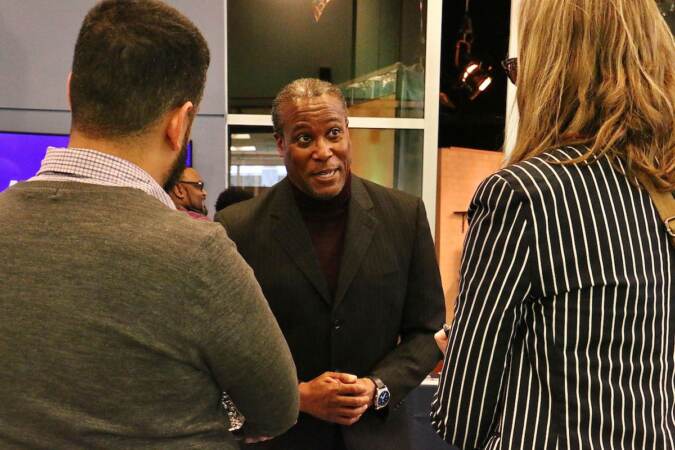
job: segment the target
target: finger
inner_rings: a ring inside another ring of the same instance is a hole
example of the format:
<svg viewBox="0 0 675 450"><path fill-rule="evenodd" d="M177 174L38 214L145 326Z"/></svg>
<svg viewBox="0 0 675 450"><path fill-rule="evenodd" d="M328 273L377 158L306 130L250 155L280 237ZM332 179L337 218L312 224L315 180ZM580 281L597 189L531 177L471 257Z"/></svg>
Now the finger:
<svg viewBox="0 0 675 450"><path fill-rule="evenodd" d="M335 372L325 372L315 379L318 379L327 380L336 382L339 381L339 373Z"/></svg>
<svg viewBox="0 0 675 450"><path fill-rule="evenodd" d="M335 423L346 426L350 426L359 421L361 417L360 414L359 416L353 417L338 417L333 420Z"/></svg>
<svg viewBox="0 0 675 450"><path fill-rule="evenodd" d="M248 444L263 442L272 439L271 437L265 436L257 436L255 437L248 437L244 439L244 442Z"/></svg>
<svg viewBox="0 0 675 450"><path fill-rule="evenodd" d="M367 410L368 409L368 405L363 405L363 406L356 408L348 408L342 409L340 410L341 414L339 415L346 417L359 417L363 415Z"/></svg>
<svg viewBox="0 0 675 450"><path fill-rule="evenodd" d="M357 407L339 407L337 406L329 408L326 410L328 416L337 417L337 416L346 417L354 417L359 416L366 412L368 408L368 405L364 405Z"/></svg>
<svg viewBox="0 0 675 450"><path fill-rule="evenodd" d="M347 407L335 405L334 406L326 407L323 415L330 417L336 417L340 416L345 417L353 417L362 415L368 409L368 405L363 405L355 407Z"/></svg>
<svg viewBox="0 0 675 450"><path fill-rule="evenodd" d="M360 396L368 391L367 387L362 385L358 383L354 383L352 384L341 384L337 390L337 392L341 395Z"/></svg>
<svg viewBox="0 0 675 450"><path fill-rule="evenodd" d="M357 408L370 403L370 397L361 395L341 395L335 394L329 399L327 399L325 403L328 408Z"/></svg>
<svg viewBox="0 0 675 450"><path fill-rule="evenodd" d="M350 418L351 417L356 417L360 416L365 413L369 406L365 405L360 407L354 408L336 408L332 410L331 414L334 416L338 416Z"/></svg>
<svg viewBox="0 0 675 450"><path fill-rule="evenodd" d="M346 373L336 372L332 372L336 375L332 375L333 377L337 379L343 383L351 384L356 382L359 378L355 375Z"/></svg>
<svg viewBox="0 0 675 450"><path fill-rule="evenodd" d="M360 407L364 405L368 405L371 399L367 396L346 396L340 395L335 398L335 403L341 407L348 407L355 408Z"/></svg>
<svg viewBox="0 0 675 450"><path fill-rule="evenodd" d="M444 353L447 347L448 343L448 338L446 335L444 330L439 330L434 336L434 338L438 347L440 351Z"/></svg>
<svg viewBox="0 0 675 450"><path fill-rule="evenodd" d="M358 415L343 415L337 414L337 412L332 411L324 416L323 415L323 420L330 422L339 424L344 425L349 425L353 423L361 417Z"/></svg>

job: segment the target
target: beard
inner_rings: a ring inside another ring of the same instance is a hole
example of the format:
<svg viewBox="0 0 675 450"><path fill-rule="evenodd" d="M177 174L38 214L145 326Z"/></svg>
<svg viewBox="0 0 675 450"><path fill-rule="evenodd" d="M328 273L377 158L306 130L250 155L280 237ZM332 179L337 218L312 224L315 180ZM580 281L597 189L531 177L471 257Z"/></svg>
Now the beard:
<svg viewBox="0 0 675 450"><path fill-rule="evenodd" d="M176 185L180 179L181 176L186 167L187 155L187 149L188 137L186 136L178 157L174 163L170 170L169 175L163 187L166 192L170 192Z"/></svg>
<svg viewBox="0 0 675 450"><path fill-rule="evenodd" d="M202 204L201 208L199 208L192 206L188 206L186 209L203 215L206 216L208 215L208 209L206 205L204 204Z"/></svg>

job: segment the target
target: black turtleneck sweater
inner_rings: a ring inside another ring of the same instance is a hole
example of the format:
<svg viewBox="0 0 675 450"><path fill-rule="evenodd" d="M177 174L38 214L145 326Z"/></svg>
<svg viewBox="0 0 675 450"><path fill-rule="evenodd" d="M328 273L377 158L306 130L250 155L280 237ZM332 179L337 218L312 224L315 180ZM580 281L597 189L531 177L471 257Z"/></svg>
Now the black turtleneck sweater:
<svg viewBox="0 0 675 450"><path fill-rule="evenodd" d="M300 190L291 183L295 200L308 231L321 269L325 277L330 293L334 297L337 285L348 214L348 208L351 195L351 175L349 175L341 192L336 196L329 199L317 199L309 196Z"/></svg>

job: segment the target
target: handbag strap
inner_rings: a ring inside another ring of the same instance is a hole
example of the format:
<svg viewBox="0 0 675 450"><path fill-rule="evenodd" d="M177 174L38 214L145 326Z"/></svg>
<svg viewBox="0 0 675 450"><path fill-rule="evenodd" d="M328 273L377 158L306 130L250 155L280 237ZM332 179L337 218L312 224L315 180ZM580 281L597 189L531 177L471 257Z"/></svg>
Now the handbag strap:
<svg viewBox="0 0 675 450"><path fill-rule="evenodd" d="M664 192L658 191L651 180L643 174L639 174L638 178L643 187L645 188L652 200L666 229L666 230L669 235L671 246L675 249L675 199L671 192Z"/></svg>

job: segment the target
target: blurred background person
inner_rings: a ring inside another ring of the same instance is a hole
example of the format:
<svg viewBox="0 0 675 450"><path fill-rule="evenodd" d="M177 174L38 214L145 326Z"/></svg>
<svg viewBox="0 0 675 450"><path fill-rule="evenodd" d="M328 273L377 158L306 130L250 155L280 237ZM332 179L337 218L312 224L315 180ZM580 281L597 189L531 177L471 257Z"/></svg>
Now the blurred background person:
<svg viewBox="0 0 675 450"><path fill-rule="evenodd" d="M194 218L208 220L208 210L206 204L207 192L204 181L196 169L189 167L184 169L178 180L168 191L169 195L173 201L177 209L185 212Z"/></svg>
<svg viewBox="0 0 675 450"><path fill-rule="evenodd" d="M438 392L432 407L432 424L446 441L462 449L487 448L494 449L675 448L675 251L646 186L671 194L675 185L675 47L672 35L653 0L524 0L520 12L519 55L504 64L516 86L520 121L515 148L507 167L486 179L476 191L469 210L470 229L465 242L459 293Z"/></svg>
<svg viewBox="0 0 675 450"><path fill-rule="evenodd" d="M233 204L253 198L253 194L241 188L237 187L229 187L222 191L219 195L216 201L215 206L215 211L216 213L229 206Z"/></svg>

